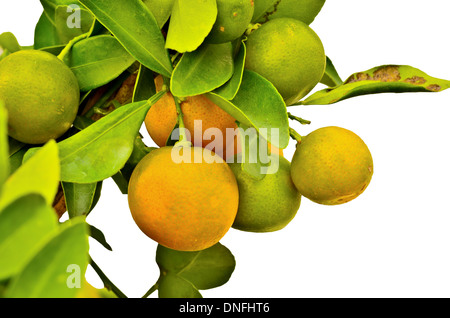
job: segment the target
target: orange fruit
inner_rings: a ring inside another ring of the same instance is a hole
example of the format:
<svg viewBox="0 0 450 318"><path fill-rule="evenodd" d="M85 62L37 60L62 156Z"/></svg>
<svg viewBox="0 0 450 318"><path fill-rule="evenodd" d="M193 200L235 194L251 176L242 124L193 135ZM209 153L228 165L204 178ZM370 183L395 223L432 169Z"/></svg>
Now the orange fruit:
<svg viewBox="0 0 450 318"><path fill-rule="evenodd" d="M291 171L292 180L301 194L316 203L327 205L336 205L351 201L364 192L371 180L373 173L373 159L367 146L361 138L351 131L343 128L331 126L318 129L303 137L296 149L292 160Z"/></svg>
<svg viewBox="0 0 450 318"><path fill-rule="evenodd" d="M239 193L236 178L228 165L218 156L209 150L199 147L163 147L152 151L141 160L133 172L129 183L128 200L131 213L134 220L138 226L147 236L164 246L172 249L184 251L193 251L205 249L217 243L227 232L233 223L238 209ZM180 162L180 157L186 160Z"/></svg>
<svg viewBox="0 0 450 318"><path fill-rule="evenodd" d="M52 139L56 139L63 135L72 125L78 111L80 96L79 87L77 79L69 67L55 56L47 52L35 50L23 50L11 54L0 62L0 100L4 100L8 115L8 123L9 135L13 138L27 144L42 144Z"/></svg>
<svg viewBox="0 0 450 318"><path fill-rule="evenodd" d="M237 129L236 120L226 112L203 95L188 97L181 103L181 108L183 115L183 121L186 128L190 134L190 140L194 146L207 148L222 156L227 145L226 134L227 128ZM151 107L145 118L145 126L150 136L159 147L165 146L177 122L177 113L174 98L169 91L156 103ZM212 136L208 137L208 132L220 134L223 136L222 142L217 141L218 145L215 149L213 141L218 137ZM159 74L155 79L156 88L158 92L162 89L163 83L163 79ZM201 129L195 130L195 121L201 121ZM236 140L235 136L232 140ZM217 130L210 130L213 128Z"/></svg>

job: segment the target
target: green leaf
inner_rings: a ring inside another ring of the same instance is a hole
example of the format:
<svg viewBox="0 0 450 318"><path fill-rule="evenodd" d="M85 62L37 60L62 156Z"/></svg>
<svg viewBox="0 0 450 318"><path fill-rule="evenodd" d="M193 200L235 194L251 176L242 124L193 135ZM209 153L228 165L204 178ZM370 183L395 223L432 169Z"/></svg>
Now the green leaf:
<svg viewBox="0 0 450 318"><path fill-rule="evenodd" d="M0 100L0 196L2 192L3 185L10 173L9 154L8 136L7 121L8 123L7 115L7 111L4 105L4 102Z"/></svg>
<svg viewBox="0 0 450 318"><path fill-rule="evenodd" d="M341 85L343 82L329 57L326 57L326 68L323 76L320 82L330 87Z"/></svg>
<svg viewBox="0 0 450 318"><path fill-rule="evenodd" d="M156 72L170 78L173 68L168 52L165 48L164 38L156 20L145 4L140 0L118 0L114 1L104 0L80 0L95 16L118 40L133 57L148 68Z"/></svg>
<svg viewBox="0 0 450 318"><path fill-rule="evenodd" d="M77 279L82 283L87 267L89 260L88 226L83 218L77 218L68 221L62 225L59 233L52 238L31 260L25 267L12 281L6 293L5 297L10 298L71 298L75 296L79 290L76 286Z"/></svg>
<svg viewBox="0 0 450 318"><path fill-rule="evenodd" d="M57 228L57 217L55 212L45 201L42 197L36 194L31 194L20 198L5 208L0 215L0 281L18 273L29 260L39 249L55 232Z"/></svg>
<svg viewBox="0 0 450 318"><path fill-rule="evenodd" d="M13 33L9 32L5 32L1 34L0 35L0 47L4 49L4 50L8 50L11 53L13 53L21 50L21 47Z"/></svg>
<svg viewBox="0 0 450 318"><path fill-rule="evenodd" d="M217 18L217 4L215 0L175 0L172 11L166 42L166 48L174 50L181 53L195 51L202 43L211 30Z"/></svg>
<svg viewBox="0 0 450 318"><path fill-rule="evenodd" d="M121 170L122 175L128 183L131 177L131 175L138 163L148 154L153 150L157 148L151 147L147 147L140 136L138 136L135 140L134 145L133 152L124 166Z"/></svg>
<svg viewBox="0 0 450 318"><path fill-rule="evenodd" d="M22 149L25 145L25 144L14 139L10 137L8 137L9 151L9 155L11 156L15 153Z"/></svg>
<svg viewBox="0 0 450 318"><path fill-rule="evenodd" d="M171 81L171 91L174 96L181 97L200 95L211 91L227 82L233 74L234 66L232 52L232 44L230 42L221 44L204 44L196 51L184 54L175 69Z"/></svg>
<svg viewBox="0 0 450 318"><path fill-rule="evenodd" d="M265 139L278 148L283 149L287 147L289 143L289 125L286 105L281 96L273 85L263 77L252 71L245 70L240 88L234 99L230 101L214 93L207 93L206 96L213 102L227 112L239 122L247 126L254 127Z"/></svg>
<svg viewBox="0 0 450 318"><path fill-rule="evenodd" d="M153 72L141 64L139 68L138 74L137 76L133 94L133 102L143 101L148 99L156 93L156 89L155 85Z"/></svg>
<svg viewBox="0 0 450 318"><path fill-rule="evenodd" d="M162 277L159 283L158 292L158 297L161 298L203 298L197 289L190 282L175 274L169 273Z"/></svg>
<svg viewBox="0 0 450 318"><path fill-rule="evenodd" d="M91 225L89 225L90 231L90 236L93 238L109 251L112 251L112 248L106 240L105 236L102 231L95 227Z"/></svg>
<svg viewBox="0 0 450 318"><path fill-rule="evenodd" d="M266 176L269 166L272 161L269 152L267 141L261 136L257 132L253 127L249 127L239 122L238 125L240 130L241 153L233 158L234 162L241 163L241 169L256 180L262 180ZM230 158L227 162L231 160Z"/></svg>
<svg viewBox="0 0 450 318"><path fill-rule="evenodd" d="M39 49L61 45L63 44L58 35L56 28L45 13L42 13L36 25L34 33L34 48L38 50Z"/></svg>
<svg viewBox="0 0 450 318"><path fill-rule="evenodd" d="M47 203L51 205L57 192L59 184L60 172L58 153L58 148L55 141L51 140L45 145L37 150L16 172L8 178L4 185L2 195L0 198L0 210L22 196L32 193L40 194L44 197Z"/></svg>
<svg viewBox="0 0 450 318"><path fill-rule="evenodd" d="M203 290L218 287L226 283L230 278L235 268L235 259L231 252L222 244L217 243L213 246L202 251L191 252L177 251L158 245L156 256L156 261L161 271L160 281L166 279L166 274L173 274L189 282L198 289Z"/></svg>
<svg viewBox="0 0 450 318"><path fill-rule="evenodd" d="M58 144L61 164L61 181L76 183L92 183L104 180L114 175L122 168L129 158L133 150L134 143L146 115L151 105L157 101L165 93L162 91L147 101L137 102L122 106L106 116L97 121L73 136L62 141ZM37 148L31 148L24 157L26 158L33 154Z"/></svg>
<svg viewBox="0 0 450 318"><path fill-rule="evenodd" d="M86 215L90 212L94 202L94 199L98 186L102 187L101 186L100 182L96 183L89 183L83 184L66 182L62 182L62 186L64 193L67 210L70 218L72 218L83 215Z"/></svg>
<svg viewBox="0 0 450 318"><path fill-rule="evenodd" d="M173 5L175 0L143 0L144 4L147 5L147 6L152 13L156 19L160 28L162 28L164 25L168 20L171 14Z"/></svg>
<svg viewBox="0 0 450 318"><path fill-rule="evenodd" d="M74 38L90 31L91 27L95 20L93 16L90 12L83 8L70 7L66 5L58 5L55 9L55 18L54 22L59 38L63 43L67 43Z"/></svg>
<svg viewBox="0 0 450 318"><path fill-rule="evenodd" d="M20 149L9 157L10 175L14 174L17 169L21 166L23 162L23 158L25 154L28 150L29 148L27 147L25 147Z"/></svg>
<svg viewBox="0 0 450 318"><path fill-rule="evenodd" d="M368 94L387 93L422 92L440 92L450 87L450 81L432 77L421 71L410 66L402 65L385 65L376 67L364 72L359 72L352 75L342 84L338 86L318 91L296 105L324 105L336 103L343 100L354 97Z"/></svg>
<svg viewBox="0 0 450 318"><path fill-rule="evenodd" d="M77 77L81 91L88 91L103 86L119 76L124 71L133 64L135 60L114 37L107 35L100 35L85 39L76 43L73 47L71 51L66 57L65 61Z"/></svg>
<svg viewBox="0 0 450 318"><path fill-rule="evenodd" d="M236 95L239 90L241 84L244 71L245 62L246 54L246 46L244 40L241 44L238 54L234 60L234 69L232 77L229 81L222 86L216 89L214 92L215 93L225 98L225 99L232 100Z"/></svg>

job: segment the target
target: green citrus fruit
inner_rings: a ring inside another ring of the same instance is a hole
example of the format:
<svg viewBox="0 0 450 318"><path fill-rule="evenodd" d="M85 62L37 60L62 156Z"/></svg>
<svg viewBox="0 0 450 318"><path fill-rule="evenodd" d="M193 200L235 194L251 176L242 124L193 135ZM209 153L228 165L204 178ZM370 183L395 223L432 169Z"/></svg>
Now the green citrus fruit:
<svg viewBox="0 0 450 318"><path fill-rule="evenodd" d="M71 126L77 114L80 98L79 87L77 79L69 67L55 56L47 52L34 50L25 50L13 53L0 62L0 99L4 101L8 112L8 124L9 134L12 138L28 144L40 144L59 137L65 133Z"/></svg>
<svg viewBox="0 0 450 318"><path fill-rule="evenodd" d="M216 21L210 33L206 39L208 43L218 44L232 41L242 36L251 22L254 11L254 5L253 0L217 0L217 5L218 13Z"/></svg>
<svg viewBox="0 0 450 318"><path fill-rule="evenodd" d="M321 10L326 0L284 0L271 6L260 19L257 19L257 22L266 22L267 20L271 20L279 18L293 18L301 21L309 25L313 22L315 18Z"/></svg>
<svg viewBox="0 0 450 318"><path fill-rule="evenodd" d="M320 81L325 71L326 59L324 48L320 39L314 31L307 25L299 20L288 18L279 18L268 22L264 24L249 35L246 43L247 47L247 54L245 67L250 70L254 71L267 79L275 86L286 102L289 105L299 100L311 91Z"/></svg>
<svg viewBox="0 0 450 318"><path fill-rule="evenodd" d="M283 157L272 154L279 158L279 165L278 169L275 173L266 175L262 180L258 180L249 175L241 168L241 164L236 162L229 164L237 179L239 191L239 206L236 218L233 224L233 228L245 231L254 232L271 232L279 230L285 227L295 216L300 206L301 200L301 195L297 190L291 179L290 172L290 162Z"/></svg>
<svg viewBox="0 0 450 318"><path fill-rule="evenodd" d="M331 126L318 129L303 137L297 147L292 160L291 174L293 182L302 195L317 203L327 205L335 205L344 203L352 200L359 196L366 189L370 182L373 174L373 159L367 146L361 138L353 132L343 128Z"/></svg>

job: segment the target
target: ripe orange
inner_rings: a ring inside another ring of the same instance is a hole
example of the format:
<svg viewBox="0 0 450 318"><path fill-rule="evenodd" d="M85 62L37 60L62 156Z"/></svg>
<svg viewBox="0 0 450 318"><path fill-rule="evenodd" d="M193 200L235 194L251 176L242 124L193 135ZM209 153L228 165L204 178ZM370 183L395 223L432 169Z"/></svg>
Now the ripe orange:
<svg viewBox="0 0 450 318"><path fill-rule="evenodd" d="M35 50L26 50L13 53L0 62L0 100L4 100L8 115L8 123L9 135L13 138L27 144L42 144L52 139L56 139L64 134L71 126L77 114L80 96L79 87L77 79L69 67L55 56L47 52Z"/></svg>
<svg viewBox="0 0 450 318"><path fill-rule="evenodd" d="M292 160L291 174L293 182L302 195L319 204L332 205L341 204L355 199L366 189L370 182L373 174L373 159L367 146L361 138L351 131L338 127L325 127L313 131L301 140L297 147Z"/></svg>
<svg viewBox="0 0 450 318"><path fill-rule="evenodd" d="M196 95L198 96L187 97L185 101L181 102L181 108L183 115L183 121L185 126L190 133L190 140L194 146L201 147L207 147L218 155L223 156L224 150L230 141L226 141L226 128L236 129L237 125L235 119L203 95ZM165 146L177 122L177 113L174 99L171 93L169 92L151 107L145 119L145 125L148 132L155 143L160 147ZM212 143L217 136L211 136L211 140L204 134L207 130L211 132L210 128L215 128L217 132L223 136L223 141L217 148L212 149ZM163 84L163 79L160 75L155 78L155 82L157 91L161 91ZM201 130L195 131L194 129L196 120L201 120ZM238 137L234 137L234 141Z"/></svg>
<svg viewBox="0 0 450 318"><path fill-rule="evenodd" d="M138 227L149 237L164 246L175 250L190 251L202 250L216 244L227 232L233 223L238 209L239 193L236 178L228 165L218 156L209 150L198 147L163 147L152 151L139 162L130 178L128 200L131 213ZM177 163L178 155L190 161Z"/></svg>

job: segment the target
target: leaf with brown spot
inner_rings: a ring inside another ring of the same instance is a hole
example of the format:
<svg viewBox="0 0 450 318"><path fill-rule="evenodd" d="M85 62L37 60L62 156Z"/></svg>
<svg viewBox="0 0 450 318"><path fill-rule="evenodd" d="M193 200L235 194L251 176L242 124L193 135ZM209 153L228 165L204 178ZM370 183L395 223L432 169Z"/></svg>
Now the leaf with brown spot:
<svg viewBox="0 0 450 318"><path fill-rule="evenodd" d="M324 105L331 104L353 97L371 94L386 93L423 92L440 92L450 87L450 81L433 77L416 68L405 65L382 65L363 72L357 72L348 77L346 81L342 84L331 88L327 88L316 92L297 104L295 105Z"/></svg>

